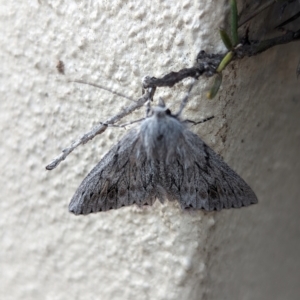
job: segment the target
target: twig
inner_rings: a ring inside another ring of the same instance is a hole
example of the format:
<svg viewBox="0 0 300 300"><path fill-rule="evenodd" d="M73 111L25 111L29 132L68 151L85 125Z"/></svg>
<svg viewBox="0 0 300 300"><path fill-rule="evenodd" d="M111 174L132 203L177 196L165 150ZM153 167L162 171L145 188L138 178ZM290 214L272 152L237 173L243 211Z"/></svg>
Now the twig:
<svg viewBox="0 0 300 300"><path fill-rule="evenodd" d="M299 30L295 32L291 31L287 31L284 35L270 39L267 40L254 42L249 45L244 45L236 49L236 55L235 59L240 59L246 56L248 57L257 55L275 46L292 42L300 40L300 30Z"/></svg>
<svg viewBox="0 0 300 300"><path fill-rule="evenodd" d="M266 0L260 4L259 4L257 9L256 11L251 13L245 17L244 18L243 20L239 22L238 27L240 27L242 26L259 14L266 9L272 5L282 2L280 5L282 5L282 12L288 4L289 4L296 1L297 0Z"/></svg>
<svg viewBox="0 0 300 300"><path fill-rule="evenodd" d="M202 75L205 75L206 77L210 77L217 73L217 69L220 63L227 53L213 54L207 54L205 51L201 50L197 57L197 63L193 66L195 67L183 69L178 72L171 72L161 78L151 77L146 77L144 81L144 88L157 87L171 87L186 78L191 77L197 79ZM253 41L249 44L244 44L239 46L235 48L234 53L232 60L242 59L247 56L248 57L257 55L275 46L282 44L286 44L291 42L300 40L300 30L295 32L289 31L284 34L278 37L266 40L260 41Z"/></svg>
<svg viewBox="0 0 300 300"><path fill-rule="evenodd" d="M276 26L274 29L279 29L284 28L282 27L297 19L300 17L300 12L297 12L297 13L285 21Z"/></svg>
<svg viewBox="0 0 300 300"><path fill-rule="evenodd" d="M46 167L47 170L52 170L57 167L59 163L63 161L72 151L80 145L86 143L91 140L97 135L102 133L109 127L105 124L113 124L131 113L142 106L150 99L152 99L155 89L148 89L144 95L133 104L124 109L116 115L110 118L104 122L96 125L92 130L85 134L73 143L68 147L62 150L62 153L58 156L50 163Z"/></svg>
<svg viewBox="0 0 300 300"><path fill-rule="evenodd" d="M238 27L240 27L242 26L253 18L264 10L268 8L270 6L276 2L275 0L270 0L260 5L258 9L256 11L251 13L250 15L246 16L244 20L240 22L239 21Z"/></svg>
<svg viewBox="0 0 300 300"><path fill-rule="evenodd" d="M86 143L97 135L103 133L107 128L109 124L113 124L142 106L150 99L152 100L156 87L162 87L164 86L171 87L186 78L191 77L197 79L202 75L210 77L217 73L217 69L220 63L227 53L219 54L208 54L202 50L197 56L197 62L194 67L182 69L178 72L171 72L161 78L149 77L145 77L143 81L143 87L147 91L141 98L131 105L121 111L121 112L105 121L96 125L93 129L74 142L68 147L62 150L62 153L46 166L46 170L52 170L72 152L76 148L80 145ZM250 57L261 53L274 46L291 42L296 41L300 39L300 30L295 32L289 31L285 34L279 37L263 41L258 41L241 45L233 50L234 51L232 60L241 59L246 56ZM76 82L88 84L105 89L101 86L77 80ZM122 96L122 94L114 92L116 94ZM299 70L296 74L300 74Z"/></svg>
<svg viewBox="0 0 300 300"><path fill-rule="evenodd" d="M218 66L225 54L209 54L202 50L201 50L197 56L197 62L194 67L190 68L185 68L177 72L171 72L161 78L151 77L145 77L143 83L143 88L157 87L161 87L166 86L171 87L186 78L191 77L197 79L202 75L209 77L213 76L216 72Z"/></svg>

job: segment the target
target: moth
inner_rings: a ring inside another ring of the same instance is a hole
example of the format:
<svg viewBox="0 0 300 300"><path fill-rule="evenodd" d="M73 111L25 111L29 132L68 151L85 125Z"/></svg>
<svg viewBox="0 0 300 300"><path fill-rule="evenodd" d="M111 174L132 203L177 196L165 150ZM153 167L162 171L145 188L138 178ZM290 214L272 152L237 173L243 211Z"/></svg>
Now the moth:
<svg viewBox="0 0 300 300"><path fill-rule="evenodd" d="M148 115L141 123L139 127L131 129L117 144L112 147L109 151L87 176L79 186L69 205L69 211L77 215L93 213L115 209L135 204L141 207L145 205L152 205L157 199L162 203L167 199L179 202L182 209L200 209L208 211L242 207L257 203L257 197L247 183L228 166L218 155L187 127L186 123L180 119L180 112L173 115L161 99L159 105L149 109Z"/></svg>

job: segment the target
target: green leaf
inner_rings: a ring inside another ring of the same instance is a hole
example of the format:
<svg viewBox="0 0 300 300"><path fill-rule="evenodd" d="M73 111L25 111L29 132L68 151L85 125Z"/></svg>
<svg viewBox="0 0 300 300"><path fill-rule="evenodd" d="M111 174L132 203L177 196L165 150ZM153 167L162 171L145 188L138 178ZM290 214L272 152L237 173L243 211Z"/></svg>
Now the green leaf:
<svg viewBox="0 0 300 300"><path fill-rule="evenodd" d="M227 33L224 29L220 28L219 31L221 38L225 46L228 50L232 50L233 46L231 41L230 38Z"/></svg>
<svg viewBox="0 0 300 300"><path fill-rule="evenodd" d="M222 73L217 73L215 77L215 80L212 87L211 88L207 93L207 98L209 99L213 99L216 95L217 94L222 82Z"/></svg>
<svg viewBox="0 0 300 300"><path fill-rule="evenodd" d="M226 66L230 63L233 57L234 53L231 51L229 51L224 57L220 63L216 71L217 73L221 73Z"/></svg>
<svg viewBox="0 0 300 300"><path fill-rule="evenodd" d="M238 36L238 16L237 5L236 0L230 0L231 16L231 32L233 44L235 46L237 45L239 41Z"/></svg>

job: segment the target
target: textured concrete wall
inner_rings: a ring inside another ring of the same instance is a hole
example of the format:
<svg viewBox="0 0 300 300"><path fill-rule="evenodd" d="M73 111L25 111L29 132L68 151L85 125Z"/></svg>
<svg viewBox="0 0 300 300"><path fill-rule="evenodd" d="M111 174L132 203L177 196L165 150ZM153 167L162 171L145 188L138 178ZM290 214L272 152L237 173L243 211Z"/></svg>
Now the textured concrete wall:
<svg viewBox="0 0 300 300"><path fill-rule="evenodd" d="M300 245L300 221L299 217L300 209L300 163L298 158L300 151L300 85L295 73L299 57L299 42L289 45L277 47L257 57L246 59L235 65L237 90L230 100L230 105L235 106L234 113L226 116L229 126L225 150L227 159L233 167L249 179L257 194L260 202L253 210L241 211L227 211L221 214L216 214L214 230L210 235L208 246L211 251L207 264L209 271L208 279L209 299L291 299L295 300L300 298L299 280L300 276L300 261L299 257ZM245 124L245 118L249 124Z"/></svg>
<svg viewBox="0 0 300 300"><path fill-rule="evenodd" d="M113 128L76 150L56 169L50 172L44 169L45 165L65 147L99 121L104 120L128 104L126 100L90 86L68 83L69 79L80 79L97 82L136 98L141 95L141 78L146 75L157 76L192 65L200 48L214 53L223 50L217 31L224 15L224 1L156 1L149 2L125 1L65 1L21 1L17 3L0 1L1 108L0 112L1 132L0 136L1 200L0 299L206 299L298 299L300 291L296 281L299 276L299 186L300 166L298 158L300 142L299 118L300 114L299 85L294 74L299 57L299 44L282 46L255 58L250 58L234 64L226 74L222 90L214 101L206 101L204 90L211 83L206 79L199 79L184 115L195 120L215 114L215 119L194 129L256 190L260 204L250 208L206 214L202 212L183 213L175 203L157 204L144 210L133 207L78 218L68 213L67 208L70 199L83 178L125 130ZM177 108L189 82L188 80L171 88L162 88L157 92L173 110ZM65 63L65 75L59 74L56 69L58 59ZM128 118L136 119L138 112Z"/></svg>

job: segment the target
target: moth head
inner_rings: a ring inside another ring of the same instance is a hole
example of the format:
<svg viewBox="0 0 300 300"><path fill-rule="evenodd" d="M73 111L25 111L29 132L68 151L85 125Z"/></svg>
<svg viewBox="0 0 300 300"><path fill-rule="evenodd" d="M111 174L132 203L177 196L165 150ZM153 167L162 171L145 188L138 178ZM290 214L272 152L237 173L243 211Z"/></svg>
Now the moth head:
<svg viewBox="0 0 300 300"><path fill-rule="evenodd" d="M159 96L158 105L160 107L165 108L166 106L164 100L160 97Z"/></svg>
<svg viewBox="0 0 300 300"><path fill-rule="evenodd" d="M158 105L156 107L152 107L151 110L150 116L154 116L158 118L162 118L168 116L173 116L170 109L166 107L164 100L161 98L159 98Z"/></svg>

